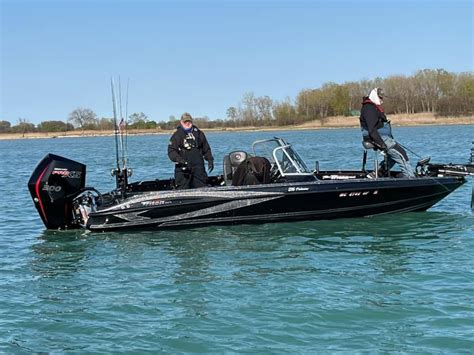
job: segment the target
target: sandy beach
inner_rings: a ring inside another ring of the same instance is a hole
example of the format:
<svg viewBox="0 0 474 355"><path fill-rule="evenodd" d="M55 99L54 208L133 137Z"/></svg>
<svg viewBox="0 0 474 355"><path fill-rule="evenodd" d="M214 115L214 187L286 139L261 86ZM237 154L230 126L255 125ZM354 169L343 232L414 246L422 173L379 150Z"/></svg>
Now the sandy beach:
<svg viewBox="0 0 474 355"><path fill-rule="evenodd" d="M359 127L359 117L334 116L321 120L316 120L298 125L286 126L254 127L250 126L246 127L227 128L203 129L208 132L233 131L272 131L293 130L316 129L333 129L342 128ZM418 114L410 114L390 115L389 118L393 126L411 126L434 125L470 125L474 124L474 116L450 117L437 117L433 114L420 113ZM111 130L106 130L102 131L94 130L87 130L83 132L79 130L64 132L34 132L22 134L23 133L4 133L0 134L0 140L25 139L55 138L74 137L108 136L115 133ZM171 134L173 130L151 129L146 129L142 130L130 130L126 133L130 135L142 135Z"/></svg>

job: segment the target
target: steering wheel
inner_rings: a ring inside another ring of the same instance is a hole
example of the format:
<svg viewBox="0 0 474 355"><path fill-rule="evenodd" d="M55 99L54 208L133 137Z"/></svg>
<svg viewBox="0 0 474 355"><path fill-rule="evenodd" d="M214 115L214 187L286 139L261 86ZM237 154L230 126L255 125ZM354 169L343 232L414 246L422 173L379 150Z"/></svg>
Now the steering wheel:
<svg viewBox="0 0 474 355"><path fill-rule="evenodd" d="M76 200L79 198L82 198L86 193L91 195L94 199L98 205L100 205L104 203L104 198L102 194L96 189L92 187L86 187L82 188L80 193L76 195L77 196L73 199Z"/></svg>
<svg viewBox="0 0 474 355"><path fill-rule="evenodd" d="M282 162L281 166L282 164L282 171L285 172L289 172L288 170L293 167L292 162L287 159L286 159Z"/></svg>
<svg viewBox="0 0 474 355"><path fill-rule="evenodd" d="M281 173L276 163L272 163L271 165L270 172L270 177L271 181L275 181L279 179L281 177Z"/></svg>

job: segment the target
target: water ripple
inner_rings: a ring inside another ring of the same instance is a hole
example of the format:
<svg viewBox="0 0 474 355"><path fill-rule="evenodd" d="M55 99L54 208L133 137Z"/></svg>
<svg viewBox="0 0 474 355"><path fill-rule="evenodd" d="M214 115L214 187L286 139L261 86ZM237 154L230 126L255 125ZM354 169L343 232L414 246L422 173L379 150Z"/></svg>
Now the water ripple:
<svg viewBox="0 0 474 355"><path fill-rule="evenodd" d="M111 188L112 180L102 176L114 160L109 158L109 138L87 138L83 139L1 142L2 154L0 182L9 198L0 201L0 351L8 353L27 352L69 352L86 353L131 352L288 353L341 352L468 353L474 346L472 334L474 315L474 260L474 216L469 208L471 185L465 185L428 212L345 220L200 228L178 231L127 233L92 233L81 231L57 232L44 231L24 187L32 167L48 150L79 160L88 155L88 184L104 189ZM349 148L360 143L355 130L309 132L280 132L283 137L295 142L307 161L318 159L326 168L335 165L330 152L347 148L346 163L357 169L360 157ZM150 145L165 146L168 136L146 137L130 140L139 178L171 175L164 152L157 148L157 158L148 155ZM232 135L239 140L230 141L226 132L208 135L212 145L238 149L263 135L253 133ZM472 138L465 128L427 128L447 140L455 133L461 145L467 145ZM451 149L433 152L441 158L462 160L465 153ZM401 129L400 136L408 141L417 134L417 129ZM344 142L344 147L334 147L336 141Z"/></svg>

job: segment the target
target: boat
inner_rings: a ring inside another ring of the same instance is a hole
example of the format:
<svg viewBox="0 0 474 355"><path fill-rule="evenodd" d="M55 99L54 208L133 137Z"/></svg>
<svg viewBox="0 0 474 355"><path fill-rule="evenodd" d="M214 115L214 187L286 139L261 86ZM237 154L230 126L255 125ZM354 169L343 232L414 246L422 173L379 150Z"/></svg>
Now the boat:
<svg viewBox="0 0 474 355"><path fill-rule="evenodd" d="M229 152L223 159L223 174L208 177L208 187L185 190L176 190L173 178L128 183L132 171L119 163L113 173L116 179L116 189L103 194L94 188L86 186L86 165L54 154L48 154L39 163L29 179L28 186L35 206L47 229L69 229L82 228L94 231L110 231L115 230L184 228L225 224L287 222L292 221L363 217L385 214L427 210L467 182L468 177L474 175L473 150L468 164L433 164L427 159L417 164L417 178L400 178L398 172L391 172L389 176L369 178L371 171L366 169L365 158L361 170L320 170L317 163L315 170L310 170L291 144L279 137L256 141L249 150ZM250 161L253 156L269 163L266 181L251 184L235 183L238 170Z"/></svg>

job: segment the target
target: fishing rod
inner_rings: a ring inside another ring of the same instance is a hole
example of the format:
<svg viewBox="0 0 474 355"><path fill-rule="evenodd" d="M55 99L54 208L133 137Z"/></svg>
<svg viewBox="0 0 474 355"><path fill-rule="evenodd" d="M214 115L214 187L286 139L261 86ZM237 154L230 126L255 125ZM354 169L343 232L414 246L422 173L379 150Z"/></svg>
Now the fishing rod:
<svg viewBox="0 0 474 355"><path fill-rule="evenodd" d="M427 159L429 160L429 158L425 158L419 155L415 152L407 147L403 145L397 141L396 143L400 146L406 150L410 152L417 157L423 161ZM392 130L391 123L392 122L388 121L389 129L390 127L390 133Z"/></svg>
<svg viewBox="0 0 474 355"><path fill-rule="evenodd" d="M397 141L397 144L406 150L410 152L417 157L421 159L425 159L419 155L412 150L407 147L404 145L403 145Z"/></svg>
<svg viewBox="0 0 474 355"><path fill-rule="evenodd" d="M123 141L123 132L120 132L120 145L122 149L122 166L120 165L119 146L119 133L120 127L124 122L122 114L121 105L121 97L119 102L120 104L120 108L121 122L117 125L117 101L115 93L115 84L113 78L111 78L112 99L113 105L113 114L115 138L116 158L117 168L112 170L110 175L115 176L117 189L119 194L121 198L125 198L128 184L128 178L131 174L131 169L127 169L125 166L124 152ZM119 77L119 92L121 95L120 79Z"/></svg>
<svg viewBox="0 0 474 355"><path fill-rule="evenodd" d="M119 128L120 132L120 142L121 154L122 166L125 170L126 166L125 155L124 140L124 136L123 138L124 131L126 124L124 120L122 108L122 98L121 83L121 79L119 75L119 98L120 120Z"/></svg>
<svg viewBox="0 0 474 355"><path fill-rule="evenodd" d="M131 79L127 78L127 87L126 94L125 113L125 154L125 164L127 164L128 160L128 132L127 128L128 124L128 106L129 88L129 84L130 80Z"/></svg>
<svg viewBox="0 0 474 355"><path fill-rule="evenodd" d="M116 106L116 100L114 86L114 81L112 77L111 80L111 88L112 96L113 110L114 128L115 142L116 152L116 156L117 172L121 171L120 170L119 150L118 135L117 117Z"/></svg>

